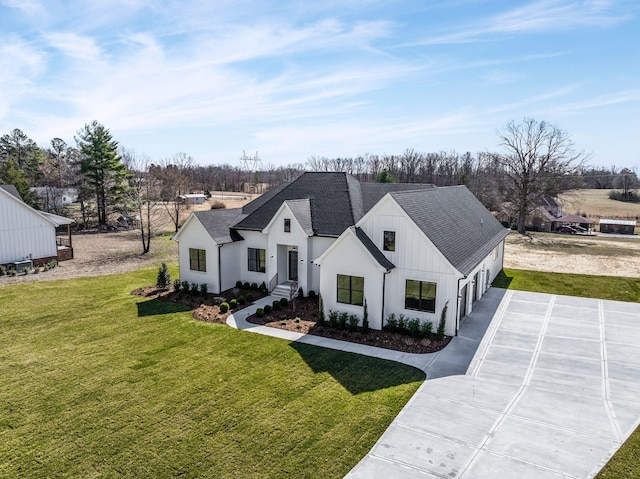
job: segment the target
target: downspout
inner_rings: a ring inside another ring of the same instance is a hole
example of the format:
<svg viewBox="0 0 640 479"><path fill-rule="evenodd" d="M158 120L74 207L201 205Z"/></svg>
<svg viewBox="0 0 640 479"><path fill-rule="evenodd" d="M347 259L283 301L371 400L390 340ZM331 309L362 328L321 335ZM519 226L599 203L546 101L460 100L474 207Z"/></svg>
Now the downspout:
<svg viewBox="0 0 640 479"><path fill-rule="evenodd" d="M224 244L218 244L218 271L219 289L218 293L219 295L222 291L222 285L221 280L222 282L221 265L221 249L223 245Z"/></svg>
<svg viewBox="0 0 640 479"><path fill-rule="evenodd" d="M457 299L456 303L457 307L456 316L456 320L455 335L457 336L458 334L461 317L460 319L460 306L462 297L461 296L460 285L460 281L466 279L467 275L462 277L458 279L457 293L456 295Z"/></svg>
<svg viewBox="0 0 640 479"><path fill-rule="evenodd" d="M390 270L386 270L383 274L382 296L381 326L381 330L382 330L384 325L385 309L385 298L386 282L386 278L387 276L390 272Z"/></svg>

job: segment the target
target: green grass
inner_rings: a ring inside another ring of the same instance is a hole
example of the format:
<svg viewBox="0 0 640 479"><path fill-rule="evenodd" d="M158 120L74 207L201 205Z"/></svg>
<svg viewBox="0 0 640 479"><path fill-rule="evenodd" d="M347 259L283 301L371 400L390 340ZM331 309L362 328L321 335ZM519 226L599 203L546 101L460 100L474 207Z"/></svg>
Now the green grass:
<svg viewBox="0 0 640 479"><path fill-rule="evenodd" d="M632 302L640 302L640 278L633 278L556 273L511 269L504 269L493 282L493 286L501 288L565 295Z"/></svg>
<svg viewBox="0 0 640 479"><path fill-rule="evenodd" d="M612 458L599 473L595 479L636 479L640 477L640 426L635 431L616 453Z"/></svg>
<svg viewBox="0 0 640 479"><path fill-rule="evenodd" d="M189 477L243 478L310 477L342 477L365 455L425 378L422 372L401 364L274 339L192 319L180 306L130 296L131 289L155 282L156 269L121 275L0 287L0 477L133 477L138 478Z"/></svg>

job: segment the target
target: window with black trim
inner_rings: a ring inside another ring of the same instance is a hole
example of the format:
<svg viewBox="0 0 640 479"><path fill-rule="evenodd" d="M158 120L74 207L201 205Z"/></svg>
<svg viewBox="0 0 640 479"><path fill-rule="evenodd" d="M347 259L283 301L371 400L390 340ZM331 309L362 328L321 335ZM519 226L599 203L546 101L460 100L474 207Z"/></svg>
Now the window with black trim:
<svg viewBox="0 0 640 479"><path fill-rule="evenodd" d="M264 273L266 270L266 250L264 249L248 248L248 270L251 271L260 272Z"/></svg>
<svg viewBox="0 0 640 479"><path fill-rule="evenodd" d="M198 271L206 272L206 250L189 248L190 268L191 270Z"/></svg>
<svg viewBox="0 0 640 479"><path fill-rule="evenodd" d="M291 232L291 221L289 218L285 218L284 221L284 232L288 232L287 233Z"/></svg>
<svg viewBox="0 0 640 479"><path fill-rule="evenodd" d="M337 274L337 301L341 303L357 305L363 305L364 297L364 277L343 275Z"/></svg>
<svg viewBox="0 0 640 479"><path fill-rule="evenodd" d="M395 231L384 231L383 238L383 250L385 251L389 251L394 252L395 250Z"/></svg>
<svg viewBox="0 0 640 479"><path fill-rule="evenodd" d="M408 309L435 313L436 293L437 286L436 283L413 280L406 280L405 295L405 309Z"/></svg>

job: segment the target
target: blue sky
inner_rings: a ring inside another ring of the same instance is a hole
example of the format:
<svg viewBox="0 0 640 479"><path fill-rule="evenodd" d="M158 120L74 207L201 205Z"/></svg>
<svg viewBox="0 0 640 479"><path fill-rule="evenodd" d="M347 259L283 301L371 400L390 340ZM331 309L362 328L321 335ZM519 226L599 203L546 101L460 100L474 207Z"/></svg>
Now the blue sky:
<svg viewBox="0 0 640 479"><path fill-rule="evenodd" d="M570 133L578 149L592 154L591 165L640 167L640 4L635 0L536 0L527 2L479 0L386 1L366 0L284 1L41 0L0 0L0 135L18 127L44 147L56 136L72 144L75 132L94 119L107 126L121 145L157 160L185 151L201 164L238 162L243 150L273 165L303 162L310 156L352 156L368 153L402 153L407 147L423 152L447 150L465 151L498 151L496 132L509 121L529 117L553 122Z"/></svg>

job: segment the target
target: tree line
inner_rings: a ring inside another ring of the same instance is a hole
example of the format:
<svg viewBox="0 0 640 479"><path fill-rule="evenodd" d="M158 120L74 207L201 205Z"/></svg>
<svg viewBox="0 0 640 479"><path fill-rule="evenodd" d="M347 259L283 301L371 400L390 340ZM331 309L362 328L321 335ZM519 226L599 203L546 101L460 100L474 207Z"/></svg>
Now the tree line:
<svg viewBox="0 0 640 479"><path fill-rule="evenodd" d="M526 118L519 122L511 121L497 133L500 152L459 153L455 151L423 152L408 148L400 154L365 154L360 156L331 158L311 156L305 162L280 166L268 163L252 173L235 164L201 165L184 152L153 161L145 155L119 146L107 128L94 120L76 132L73 147L59 138L53 138L47 148L41 148L21 130L15 129L0 137L0 184L14 184L25 201L33 206L64 215L64 206L59 198L66 188L76 191L82 219L78 228L106 227L115 214L127 215L134 214L140 219L143 251L149 251L157 209L165 209L177 231L186 205L178 197L187 193L225 191L262 193L284 182L292 181L306 171L346 172L365 182L431 183L437 186L466 185L490 211L507 210L523 234L525 219L543 196L554 196L567 190L581 188L622 189L625 194L639 186L636 172L627 168L586 166L589 156L577 150L568 133L549 122Z"/></svg>

